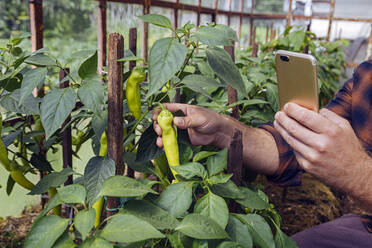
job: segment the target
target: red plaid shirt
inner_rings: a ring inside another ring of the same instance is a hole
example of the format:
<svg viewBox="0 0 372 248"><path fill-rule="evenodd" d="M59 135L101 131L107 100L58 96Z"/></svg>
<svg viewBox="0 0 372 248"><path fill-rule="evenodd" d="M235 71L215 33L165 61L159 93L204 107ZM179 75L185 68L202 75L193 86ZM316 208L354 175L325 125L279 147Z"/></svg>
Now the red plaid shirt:
<svg viewBox="0 0 372 248"><path fill-rule="evenodd" d="M340 116L348 120L353 128L356 134L367 153L372 154L372 69L372 60L368 60L357 67L352 78L347 81L331 101L326 107ZM286 186L301 185L301 176L303 172L295 157L292 149L275 129L271 124L265 124L260 127L272 134L278 147L279 157L279 167L276 173L268 179L279 185ZM368 231L372 232L372 216L362 216L362 220Z"/></svg>

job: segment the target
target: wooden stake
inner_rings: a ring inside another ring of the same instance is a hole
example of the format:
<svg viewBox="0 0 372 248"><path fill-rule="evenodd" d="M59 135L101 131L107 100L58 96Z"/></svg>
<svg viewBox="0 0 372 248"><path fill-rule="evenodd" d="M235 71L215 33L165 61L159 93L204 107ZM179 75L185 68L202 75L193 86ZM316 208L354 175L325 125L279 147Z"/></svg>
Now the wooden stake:
<svg viewBox="0 0 372 248"><path fill-rule="evenodd" d="M230 26L231 24L231 16L232 4L232 0L228 0L228 10L227 21L227 25Z"/></svg>
<svg viewBox="0 0 372 248"><path fill-rule="evenodd" d="M328 28L327 36L326 40L329 41L330 41L330 38L332 26L334 13L335 4L335 0L331 0L330 7L329 23Z"/></svg>
<svg viewBox="0 0 372 248"><path fill-rule="evenodd" d="M98 9L98 26L97 24L98 30L98 66L97 70L100 75L103 75L103 70L106 65L107 49L107 0L99 0Z"/></svg>
<svg viewBox="0 0 372 248"><path fill-rule="evenodd" d="M136 56L137 56L137 28L131 28L129 31L129 48L132 53ZM129 70L132 70L136 65L136 61L130 61L129 64Z"/></svg>
<svg viewBox="0 0 372 248"><path fill-rule="evenodd" d="M289 0L289 8L286 19L286 27L289 27L291 25L292 15L292 0Z"/></svg>
<svg viewBox="0 0 372 248"><path fill-rule="evenodd" d="M214 0L213 5L214 11L211 15L211 21L214 23L218 22L217 21L218 5L218 0Z"/></svg>
<svg viewBox="0 0 372 248"><path fill-rule="evenodd" d="M115 175L123 175L124 171L123 164L123 62L118 62L117 60L124 57L124 37L117 33L109 34L108 59L108 131L107 135L108 141L108 157L114 160L116 168ZM117 198L109 197L107 203L107 208L111 210L117 208L119 204L119 199ZM111 211L107 211L107 218L115 213Z"/></svg>
<svg viewBox="0 0 372 248"><path fill-rule="evenodd" d="M177 7L173 9L173 29L176 30L177 30L178 26L178 8L179 0L176 0L176 5Z"/></svg>
<svg viewBox="0 0 372 248"><path fill-rule="evenodd" d="M254 20L253 16L254 8L255 1L253 0L251 0L251 6L250 15L251 13L250 20L250 27L249 40L249 44L247 45L252 46L254 44L254 40L256 39L253 38L254 28L255 30L254 25Z"/></svg>
<svg viewBox="0 0 372 248"><path fill-rule="evenodd" d="M197 16L197 27L201 26L200 25L201 19L201 8L202 0L197 0L198 5Z"/></svg>
<svg viewBox="0 0 372 248"><path fill-rule="evenodd" d="M242 182L243 174L243 150L242 137L242 133L240 130L236 129L235 128L232 140L229 146L228 155L228 159L227 172L229 173L233 173L233 175L231 179L237 186L241 186ZM234 201L230 201L229 208L230 212L239 212L241 206Z"/></svg>
<svg viewBox="0 0 372 248"><path fill-rule="evenodd" d="M143 22L143 27L142 46L142 57L145 61L146 63L148 60L148 40L149 30L149 26L147 22ZM143 10L143 14L145 15L150 13L150 7L151 3L150 0L144 0Z"/></svg>
<svg viewBox="0 0 372 248"><path fill-rule="evenodd" d="M72 161L72 140L71 127L67 127L61 134L62 142L63 165L63 168L71 168L71 170L73 166ZM67 76L69 72L69 68L64 68L66 69L61 69L59 73L59 80L61 81ZM65 207L64 216L65 217L69 219L72 208L70 207ZM73 184L73 177L74 176L70 175L67 180L64 184L65 186L68 185ZM68 88L69 86L69 81L67 80L60 84L60 88ZM67 119L65 121L62 126L62 129L66 127L66 126L70 121L71 120L71 116L69 115Z"/></svg>
<svg viewBox="0 0 372 248"><path fill-rule="evenodd" d="M32 51L32 52L36 51L42 48L43 48L43 15L42 4L42 0L29 0L30 20L31 41Z"/></svg>

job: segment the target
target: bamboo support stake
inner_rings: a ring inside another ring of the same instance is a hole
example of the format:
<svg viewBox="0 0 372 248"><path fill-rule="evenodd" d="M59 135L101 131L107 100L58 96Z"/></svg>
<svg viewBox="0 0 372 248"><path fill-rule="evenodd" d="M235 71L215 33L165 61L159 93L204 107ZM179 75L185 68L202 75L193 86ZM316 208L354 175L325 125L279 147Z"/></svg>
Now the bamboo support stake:
<svg viewBox="0 0 372 248"><path fill-rule="evenodd" d="M330 41L331 32L332 28L333 19L334 15L335 4L335 0L331 0L330 7L329 23L328 28L327 36L326 40L329 41Z"/></svg>
<svg viewBox="0 0 372 248"><path fill-rule="evenodd" d="M107 49L107 0L99 0L98 11L98 26L97 24L98 30L98 66L97 70L100 75L103 75L103 70L106 65Z"/></svg>
<svg viewBox="0 0 372 248"><path fill-rule="evenodd" d="M202 0L197 0L198 5L197 16L197 27L201 26L200 25L201 19L201 8Z"/></svg>
<svg viewBox="0 0 372 248"><path fill-rule="evenodd" d="M64 168L71 168L72 170L72 152L73 154L72 147L72 140L71 127L69 127L65 128L67 124L69 123L71 119L71 115L69 115L67 119L65 121L62 126L62 130L64 128L66 129L61 133L62 143L63 167ZM61 69L59 73L59 80L61 81L67 76L69 72L69 68L64 68L66 69ZM72 208L70 207L65 207L64 216L64 217L69 218L71 218L73 214ZM64 184L65 186L68 185L73 184L73 177L74 176L70 175L67 180ZM68 88L69 86L69 81L67 80L60 84L60 88Z"/></svg>
<svg viewBox="0 0 372 248"><path fill-rule="evenodd" d="M286 27L289 27L291 25L292 15L292 0L289 0L289 7L288 12L286 18Z"/></svg>
<svg viewBox="0 0 372 248"><path fill-rule="evenodd" d="M115 175L123 175L124 171L123 164L123 62L118 62L117 60L124 57L124 37L117 33L109 34L108 47L108 130L107 134L108 142L108 156L115 162L116 170ZM119 203L119 199L117 198L109 197L107 203L107 208L110 210L116 209ZM107 211L107 218L115 213L111 211Z"/></svg>
<svg viewBox="0 0 372 248"><path fill-rule="evenodd" d="M142 45L142 57L144 60L146 64L148 60L148 43L149 29L149 25L147 22L143 22L143 26ZM150 13L151 0L144 0L143 10L143 14L145 15Z"/></svg>

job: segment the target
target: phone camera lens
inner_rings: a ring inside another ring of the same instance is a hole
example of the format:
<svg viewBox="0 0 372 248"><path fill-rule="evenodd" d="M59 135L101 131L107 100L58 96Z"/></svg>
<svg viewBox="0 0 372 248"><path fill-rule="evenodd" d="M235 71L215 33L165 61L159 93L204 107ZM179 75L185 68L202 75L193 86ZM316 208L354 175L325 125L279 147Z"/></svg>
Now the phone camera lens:
<svg viewBox="0 0 372 248"><path fill-rule="evenodd" d="M281 55L280 58L282 61L288 62L289 61L289 57L287 56L285 56Z"/></svg>

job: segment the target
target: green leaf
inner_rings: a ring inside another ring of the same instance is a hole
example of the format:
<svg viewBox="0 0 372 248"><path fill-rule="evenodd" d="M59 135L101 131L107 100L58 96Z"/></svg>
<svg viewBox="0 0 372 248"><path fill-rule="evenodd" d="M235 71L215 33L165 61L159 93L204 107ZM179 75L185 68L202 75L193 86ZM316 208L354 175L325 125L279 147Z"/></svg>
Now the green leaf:
<svg viewBox="0 0 372 248"><path fill-rule="evenodd" d="M43 54L37 53L39 54L36 54L27 58L25 61L25 63L37 66L56 66L56 61L53 59Z"/></svg>
<svg viewBox="0 0 372 248"><path fill-rule="evenodd" d="M303 46L305 41L306 35L305 31L301 30L298 31L292 32L288 35L289 43L294 47L294 51L300 51L302 46Z"/></svg>
<svg viewBox="0 0 372 248"><path fill-rule="evenodd" d="M6 192L8 196L10 195L14 187L15 183L14 179L12 178L10 174L9 175L7 181L7 183Z"/></svg>
<svg viewBox="0 0 372 248"><path fill-rule="evenodd" d="M229 180L233 175L234 174L218 174L216 175L215 175L209 178L209 181L212 185L217 184L223 184L228 182Z"/></svg>
<svg viewBox="0 0 372 248"><path fill-rule="evenodd" d="M83 204L85 203L86 193L84 186L77 184L72 184L58 189L58 194L60 199L65 203L72 204L72 203L77 204Z"/></svg>
<svg viewBox="0 0 372 248"><path fill-rule="evenodd" d="M24 100L22 104L19 104L20 94L20 89L17 89L13 91L13 92L2 95L0 99L0 105L7 110L13 112L22 114L33 115L39 115L39 102L37 98L33 97L33 95L29 94Z"/></svg>
<svg viewBox="0 0 372 248"><path fill-rule="evenodd" d="M200 151L202 152L198 152L195 156L194 155L193 162L197 162L203 159L214 155L218 153L217 152L207 151Z"/></svg>
<svg viewBox="0 0 372 248"><path fill-rule="evenodd" d="M141 197L149 193L158 194L148 186L143 184L140 182L134 179L125 176L121 176L117 175L118 176L113 176L105 180L102 186L102 188L99 195L101 196L124 197L136 197L141 196Z"/></svg>
<svg viewBox="0 0 372 248"><path fill-rule="evenodd" d="M208 217L198 214L193 213L188 215L184 218L180 224L176 229L178 231L184 234L193 238L200 239L222 239L229 238L227 233L212 219Z"/></svg>
<svg viewBox="0 0 372 248"><path fill-rule="evenodd" d="M222 197L216 195L211 192L208 192L208 193L197 201L194 208L194 213L198 213L204 216L206 216L212 219L221 226L222 229L226 229L225 228L228 222L229 215L229 211L227 205L225 201Z"/></svg>
<svg viewBox="0 0 372 248"><path fill-rule="evenodd" d="M55 88L44 97L40 107L40 112L42 124L45 130L46 134L46 139L48 139L54 134L56 130L60 128L63 123L71 112L75 106L76 100L76 95L75 91L71 88L59 89Z"/></svg>
<svg viewBox="0 0 372 248"><path fill-rule="evenodd" d="M86 82L78 89L78 96L84 105L94 112L95 114L100 115L102 112L102 107L104 103L104 96L105 88L101 82L93 80L90 80Z"/></svg>
<svg viewBox="0 0 372 248"><path fill-rule="evenodd" d="M139 18L146 22L153 24L157 26L168 28L172 30L173 29L172 26L171 21L166 17L161 15L155 14L146 14L148 15L139 16Z"/></svg>
<svg viewBox="0 0 372 248"><path fill-rule="evenodd" d="M167 211L176 218L185 213L189 208L192 202L192 198L193 186L194 182L181 182L169 185L162 193L158 199L157 204L158 206Z"/></svg>
<svg viewBox="0 0 372 248"><path fill-rule="evenodd" d="M238 69L232 60L229 54L223 49L216 47L208 47L207 51L206 49L207 60L209 64L217 76L224 82L230 85L238 91L244 95L246 94L244 83L240 73Z"/></svg>
<svg viewBox="0 0 372 248"><path fill-rule="evenodd" d="M223 32L221 32L221 29L209 26L205 26L200 28L193 34L192 39L194 39L202 43L207 45L218 46L230 46L233 44L228 36Z"/></svg>
<svg viewBox="0 0 372 248"><path fill-rule="evenodd" d="M210 176L216 175L216 174L221 172L227 168L227 164L228 152L227 148L225 148L217 153L216 155L207 158L207 167L209 175Z"/></svg>
<svg viewBox="0 0 372 248"><path fill-rule="evenodd" d="M47 74L47 69L45 68L36 68L30 70L25 73L22 82L20 91L20 95L19 104L22 104L28 96L32 93L35 88L39 88L42 84Z"/></svg>
<svg viewBox="0 0 372 248"><path fill-rule="evenodd" d="M260 210L268 208L270 208L270 205L261 198L258 194L258 193L253 191L248 188L244 187L240 187L240 190L244 197L245 198L239 199L236 200L236 201L243 206L250 209L251 210Z"/></svg>
<svg viewBox="0 0 372 248"><path fill-rule="evenodd" d="M266 96L269 102L270 102L270 106L271 106L274 112L276 112L280 110L278 94L278 89L277 85L269 83L266 86Z"/></svg>
<svg viewBox="0 0 372 248"><path fill-rule="evenodd" d="M150 161L142 162L136 162L136 154L135 154L131 152L124 152L123 156L123 160L129 167L138 172L145 173L151 173L151 169L153 169L153 165L152 164Z"/></svg>
<svg viewBox="0 0 372 248"><path fill-rule="evenodd" d="M215 27L220 33L220 35L222 35L231 40L238 42L238 38L235 30L228 26L223 24L216 24Z"/></svg>
<svg viewBox="0 0 372 248"><path fill-rule="evenodd" d="M214 73L212 69L207 62L203 61L197 63L199 69L201 73L202 74L210 78L214 78Z"/></svg>
<svg viewBox="0 0 372 248"><path fill-rule="evenodd" d="M81 244L80 248L112 248L114 247L113 244L99 237L91 237L87 239Z"/></svg>
<svg viewBox="0 0 372 248"><path fill-rule="evenodd" d="M184 248L184 245L183 245L179 235L179 232L174 232L176 233L170 233L166 234L167 237L170 243L171 247L176 248Z"/></svg>
<svg viewBox="0 0 372 248"><path fill-rule="evenodd" d="M123 212L125 212L135 216L149 223L156 228L160 230L169 229L175 229L179 223L178 220L171 215L166 211L155 205L147 201L143 200L132 200L127 202L124 208Z"/></svg>
<svg viewBox="0 0 372 248"><path fill-rule="evenodd" d="M61 199L59 197L58 192L56 195L51 198L45 208L43 208L43 209L39 215L35 220L33 224L34 225L45 215L51 210L55 207L63 203Z"/></svg>
<svg viewBox="0 0 372 248"><path fill-rule="evenodd" d="M76 245L72 239L67 231L65 231L57 240L53 246L53 248L75 248L76 246Z"/></svg>
<svg viewBox="0 0 372 248"><path fill-rule="evenodd" d="M119 242L130 243L150 239L164 238L165 236L147 222L143 220L132 215L126 214L115 214L112 218L101 232L100 237L101 237L109 241L115 242Z"/></svg>
<svg viewBox="0 0 372 248"><path fill-rule="evenodd" d="M298 248L298 245L288 236L281 230L278 228L276 228L275 241L275 247L278 248Z"/></svg>
<svg viewBox="0 0 372 248"><path fill-rule="evenodd" d="M239 189L235 184L235 183L230 180L227 183L219 184L212 185L210 188L211 188L212 192L222 197L234 199L240 199L244 197L244 196Z"/></svg>
<svg viewBox="0 0 372 248"><path fill-rule="evenodd" d="M170 80L181 67L186 59L187 50L186 46L180 43L177 39L173 38L164 38L156 41L150 51L149 58L149 90L147 93L147 97L151 96L169 80Z"/></svg>
<svg viewBox="0 0 372 248"><path fill-rule="evenodd" d="M82 210L78 212L74 218L74 225L81 235L83 240L85 240L86 237L92 229L94 225L96 216L96 213L94 209L92 208L88 210Z"/></svg>
<svg viewBox="0 0 372 248"><path fill-rule="evenodd" d="M246 224L251 234L252 234L253 240L254 245L259 247L266 248L275 248L275 244L272 232L270 227L263 217L259 215L255 214L248 214L246 215L236 215L238 218Z"/></svg>
<svg viewBox="0 0 372 248"><path fill-rule="evenodd" d="M248 227L237 218L233 215L230 215L226 229L227 232L231 238L231 240L239 244L244 248L251 248L253 247L253 243L251 235L249 232Z"/></svg>
<svg viewBox="0 0 372 248"><path fill-rule="evenodd" d="M164 153L165 152L156 145L156 141L158 136L154 130L153 126L151 124L143 133L140 138L137 152L136 157L136 162L144 162L149 161L158 157Z"/></svg>
<svg viewBox="0 0 372 248"><path fill-rule="evenodd" d="M47 171L49 172L53 170L52 166L51 165L44 155L40 154L33 153L30 159L30 161L31 165L41 171Z"/></svg>
<svg viewBox="0 0 372 248"><path fill-rule="evenodd" d="M66 168L59 172L54 172L50 173L42 178L33 188L28 194L31 195L41 194L46 192L52 187L57 187L63 184L67 180L70 175L74 174L74 173L70 168Z"/></svg>
<svg viewBox="0 0 372 248"><path fill-rule="evenodd" d="M234 242L228 241L224 241L226 242L223 242L216 247L219 248L241 248L244 247Z"/></svg>
<svg viewBox="0 0 372 248"><path fill-rule="evenodd" d="M207 177L207 173L203 165L199 163L195 162L190 162L192 163L188 163L178 166L172 166L172 169L176 171L179 175L186 179L190 179L196 176L203 178Z"/></svg>
<svg viewBox="0 0 372 248"><path fill-rule="evenodd" d="M191 145L188 143L184 142L181 131L179 132L178 133L178 142L180 157L180 163L183 164L188 163L191 159L193 156L193 151Z"/></svg>
<svg viewBox="0 0 372 248"><path fill-rule="evenodd" d="M98 59L97 50L93 55L84 61L80 66L78 70L78 74L81 79L85 79L90 78L97 76L97 67Z"/></svg>
<svg viewBox="0 0 372 248"><path fill-rule="evenodd" d="M187 75L186 77L182 79L181 83L192 88L202 88L211 86L212 87L224 87L226 86L222 84L216 81L216 80L206 76L197 74L190 74L192 75Z"/></svg>
<svg viewBox="0 0 372 248"><path fill-rule="evenodd" d="M87 191L87 200L90 206L95 203L98 199L98 195L101 190L104 180L114 175L115 175L115 165L114 161L110 158L106 157L98 157L98 156L90 159L87 164L85 168L84 175L84 185Z"/></svg>
<svg viewBox="0 0 372 248"><path fill-rule="evenodd" d="M36 224L31 227L31 229L27 235L25 242L25 248L48 248L53 247L53 245L58 238L64 232L67 227L69 219L63 219L57 216L45 216L40 219Z"/></svg>

